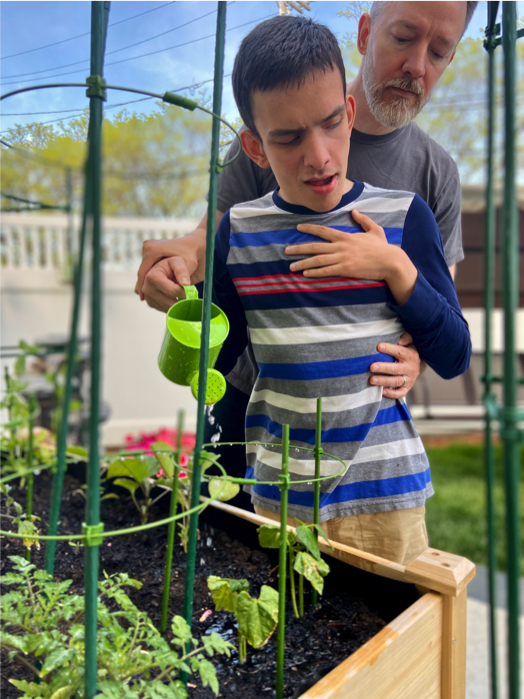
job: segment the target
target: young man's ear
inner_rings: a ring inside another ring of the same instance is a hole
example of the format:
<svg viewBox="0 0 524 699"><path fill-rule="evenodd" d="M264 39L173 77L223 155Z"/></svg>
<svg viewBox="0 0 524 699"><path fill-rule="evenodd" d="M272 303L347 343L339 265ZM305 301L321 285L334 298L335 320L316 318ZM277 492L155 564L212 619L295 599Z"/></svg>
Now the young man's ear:
<svg viewBox="0 0 524 699"><path fill-rule="evenodd" d="M240 131L240 136L245 153L261 168L266 169L270 167L269 162L264 153L260 139L255 133L247 129Z"/></svg>
<svg viewBox="0 0 524 699"><path fill-rule="evenodd" d="M367 46L370 34L371 28L371 16L367 13L363 13L360 18L358 24L357 47L360 54L364 56L367 51Z"/></svg>
<svg viewBox="0 0 524 699"><path fill-rule="evenodd" d="M346 111L348 120L349 134L351 135L352 130L354 123L356 115L356 103L354 97L351 95L346 95Z"/></svg>

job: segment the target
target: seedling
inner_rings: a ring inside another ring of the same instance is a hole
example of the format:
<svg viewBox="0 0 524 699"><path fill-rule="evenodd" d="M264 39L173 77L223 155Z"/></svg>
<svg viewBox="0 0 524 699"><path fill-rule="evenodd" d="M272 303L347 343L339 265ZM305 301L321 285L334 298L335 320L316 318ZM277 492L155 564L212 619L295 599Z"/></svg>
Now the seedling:
<svg viewBox="0 0 524 699"><path fill-rule="evenodd" d="M0 492L6 496L6 502L5 502L7 513L3 516L12 519L12 523L18 525L17 533L29 537L22 540L24 547L29 550L34 544L39 550L40 546L38 540L30 539L30 536L38 534L40 530L35 526L35 522L40 520L41 518L34 515L28 515L23 511L23 507L9 495L11 488L6 482L0 485ZM14 517L9 514L9 510L12 506L17 514Z"/></svg>
<svg viewBox="0 0 524 699"><path fill-rule="evenodd" d="M304 605L303 582L305 577L319 594L323 593L324 578L330 571L328 564L322 559L318 544L318 535L322 536L329 544L329 541L320 526L313 524L305 524L298 520L300 524L296 529L296 533L292 531L287 531L287 544L291 595L295 617L304 616ZM262 525L258 530L260 546L267 548L280 548L280 528L272 525ZM299 604L297 608L294 574L295 570L299 575Z"/></svg>
<svg viewBox="0 0 524 699"><path fill-rule="evenodd" d="M278 592L271 587L262 585L259 599L254 599L248 594L249 582L244 579L225 579L210 575L207 580L209 589L214 600L216 611L226 611L234 613L238 623L239 662L243 664L247 659L247 642L254 648L259 648L265 645L274 631L278 623Z"/></svg>
<svg viewBox="0 0 524 699"><path fill-rule="evenodd" d="M171 626L173 637L170 645L154 626L146 613L139 611L122 588L129 586L140 589L141 583L123 574L108 576L99 583L97 654L99 696L115 699L126 696L142 699L157 697L187 698L187 691L179 676L180 672L198 672L204 687L209 685L216 696L219 688L214 666L204 655L224 654L228 656L233 646L215 633L203 637L200 642L193 638L189 627L182 617L174 615ZM35 674L37 683L10 679L11 683L27 697L46 699L57 698L84 697L85 646L84 641L84 597L69 592L72 581L56 582L43 570L38 570L19 556L11 556L15 571L2 576L1 582L13 588L3 596L1 646L8 654L10 660L14 659Z"/></svg>

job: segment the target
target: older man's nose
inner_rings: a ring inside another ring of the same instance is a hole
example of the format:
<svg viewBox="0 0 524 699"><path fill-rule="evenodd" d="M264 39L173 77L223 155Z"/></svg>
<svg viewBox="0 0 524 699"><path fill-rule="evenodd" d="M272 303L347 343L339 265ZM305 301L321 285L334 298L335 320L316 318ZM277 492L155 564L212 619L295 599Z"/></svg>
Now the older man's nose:
<svg viewBox="0 0 524 699"><path fill-rule="evenodd" d="M427 53L426 48L422 46L415 46L410 53L403 65L403 70L404 74L416 79L423 77L425 73L425 64Z"/></svg>

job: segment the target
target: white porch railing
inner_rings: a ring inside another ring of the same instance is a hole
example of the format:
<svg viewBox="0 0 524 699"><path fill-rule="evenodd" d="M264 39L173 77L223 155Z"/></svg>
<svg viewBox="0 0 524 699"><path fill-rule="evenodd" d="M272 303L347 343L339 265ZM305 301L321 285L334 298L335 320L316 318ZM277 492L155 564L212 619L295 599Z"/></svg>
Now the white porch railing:
<svg viewBox="0 0 524 699"><path fill-rule="evenodd" d="M0 227L0 257L2 269L61 270L66 268L71 253L75 254L78 249L80 226L81 222L78 216L67 217L63 215L21 214L5 213L1 216ZM102 257L104 269L108 271L119 270L136 271L140 262L143 242L148 239L177 238L195 229L197 220L110 218L106 216L103 220L102 243Z"/></svg>

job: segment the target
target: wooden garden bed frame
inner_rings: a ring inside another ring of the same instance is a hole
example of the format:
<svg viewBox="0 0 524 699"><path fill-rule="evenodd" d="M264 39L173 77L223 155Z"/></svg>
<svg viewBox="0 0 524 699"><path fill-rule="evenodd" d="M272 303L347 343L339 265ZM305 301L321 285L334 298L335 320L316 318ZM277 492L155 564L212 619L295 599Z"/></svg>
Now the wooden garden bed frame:
<svg viewBox="0 0 524 699"><path fill-rule="evenodd" d="M319 537L321 551L359 569L394 580L416 584L421 597L360 648L304 694L300 699L464 699L465 693L467 597L467 585L475 574L475 565L465 558L430 548L408 565L404 566L335 542L332 549ZM276 523L272 520L224 503L213 502L214 507L258 525Z"/></svg>

